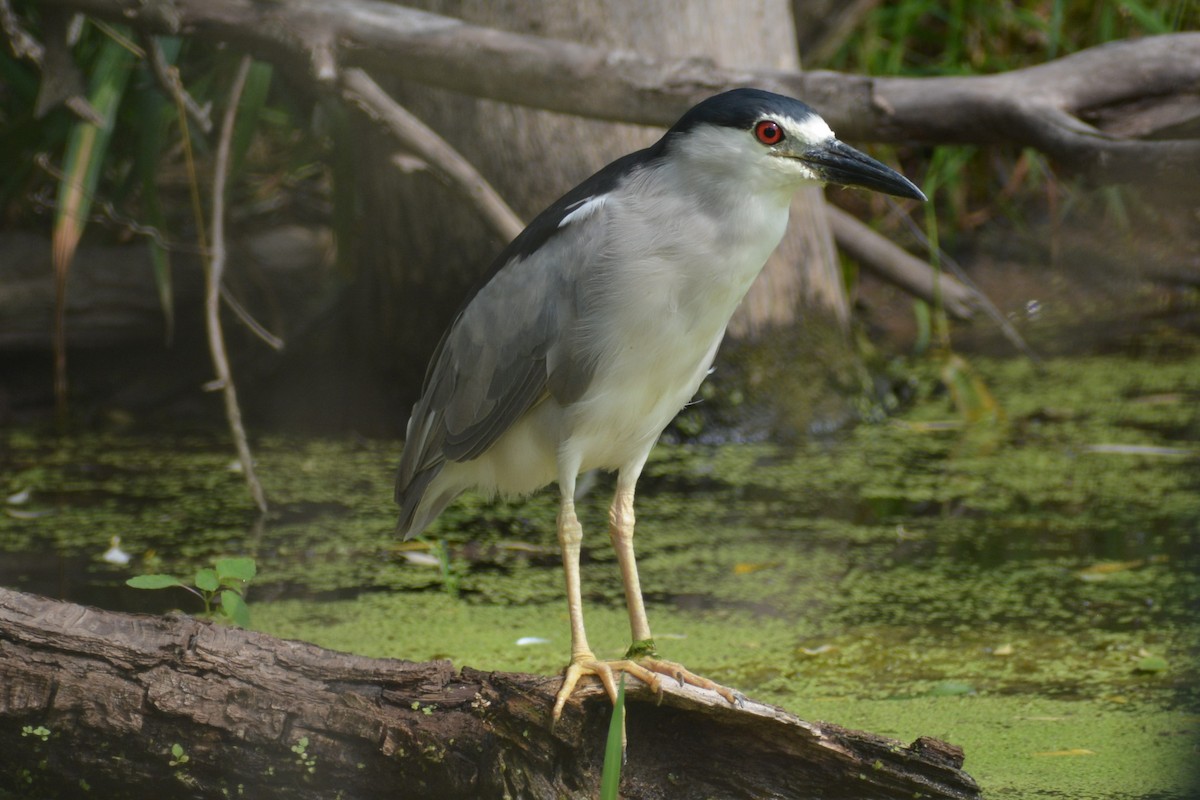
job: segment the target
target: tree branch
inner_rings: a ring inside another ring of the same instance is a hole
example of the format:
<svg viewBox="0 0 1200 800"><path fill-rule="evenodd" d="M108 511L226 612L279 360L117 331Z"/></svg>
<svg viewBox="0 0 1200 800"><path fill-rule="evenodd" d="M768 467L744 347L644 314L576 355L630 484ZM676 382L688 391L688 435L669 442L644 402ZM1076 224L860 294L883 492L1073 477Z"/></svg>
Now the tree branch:
<svg viewBox="0 0 1200 800"><path fill-rule="evenodd" d="M242 57L230 90L219 138L214 167L212 214L212 246L206 274L205 313L210 351L217 376L215 384L223 393L229 427L234 440L242 470L253 500L261 512L266 512L267 504L264 492L256 474L252 456L243 425L232 374L229 366L220 319L221 288L226 258L224 227L225 223L225 191L232 136L237 109L252 60L248 55Z"/></svg>
<svg viewBox="0 0 1200 800"><path fill-rule="evenodd" d="M311 68L313 52L336 46L336 55L320 60L327 73L337 65L363 66L378 74L392 74L431 85L493 99L608 120L665 125L701 98L731 86L756 85L801 97L816 107L842 137L852 141L1008 144L1038 148L1064 168L1102 184L1129 182L1195 192L1194 169L1200 161L1200 140L1147 141L1122 138L1091 127L1083 117L1149 97L1196 95L1200 78L1200 33L1184 33L1109 43L1041 65L989 76L916 78L867 77L824 71L788 72L722 69L703 59L658 61L645 56L534 36L507 33L376 0L291 0L272 3L246 3L241 0L172 0L169 15L158 4L135 0L46 0L53 4L157 31L179 25L185 32L229 41L303 70Z"/></svg>
<svg viewBox="0 0 1200 800"><path fill-rule="evenodd" d="M384 126L399 143L431 167L437 176L475 206L483 218L504 242L512 241L522 230L525 225L498 193L469 162L448 143L413 114L401 106L385 92L361 69L351 68L341 71L341 90L346 99L370 117Z"/></svg>

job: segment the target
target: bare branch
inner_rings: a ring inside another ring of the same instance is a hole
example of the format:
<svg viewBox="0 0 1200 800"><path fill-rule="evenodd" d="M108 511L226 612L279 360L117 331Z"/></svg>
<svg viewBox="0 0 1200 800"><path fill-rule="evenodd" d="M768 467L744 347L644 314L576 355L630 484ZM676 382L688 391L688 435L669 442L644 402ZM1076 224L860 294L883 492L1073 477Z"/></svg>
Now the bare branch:
<svg viewBox="0 0 1200 800"><path fill-rule="evenodd" d="M223 282L219 288L222 300L246 327L263 342L276 351L281 351L286 347L283 339L267 330L265 326L257 321L250 313L232 294Z"/></svg>
<svg viewBox="0 0 1200 800"><path fill-rule="evenodd" d="M9 20L4 20L4 26L11 36L15 53L22 37L27 37L22 46L26 55L38 65L41 75L34 113L35 118L41 118L60 105L65 106L81 119L101 128L105 123L102 115L89 102L83 77L71 54L76 25L75 19L83 19L66 8L47 9L42 20L44 44L39 44L19 28L9 29Z"/></svg>
<svg viewBox="0 0 1200 800"><path fill-rule="evenodd" d="M520 233L524 225L516 214L476 169L447 142L415 116L398 104L361 69L353 68L342 71L341 86L344 97L373 119L386 126L392 135L406 148L429 165L442 180L472 203L503 241L508 242Z"/></svg>
<svg viewBox="0 0 1200 800"><path fill-rule="evenodd" d="M952 271L968 287L974 291L978 304L997 325L1003 334L1016 349L1040 367L1042 359L1025 340L1008 319L982 291L978 289L962 267L948 254L933 244L917 224L905 214L900 218L914 237L924 246L931 256L936 256L940 263Z"/></svg>
<svg viewBox="0 0 1200 800"><path fill-rule="evenodd" d="M206 322L210 351L217 376L215 383L223 390L228 422L234 439L243 473L256 506L264 513L267 509L267 502L254 468L253 459L242 422L232 375L228 361L220 319L220 291L226 258L224 227L225 207L225 190L233 129L238 105L252 61L251 56L243 56L231 87L220 133L214 168L212 212L212 243L206 278Z"/></svg>
<svg viewBox="0 0 1200 800"><path fill-rule="evenodd" d="M1200 161L1200 140L1145 141L1079 133L1055 123L1048 108L1076 117L1150 96L1194 95L1200 80L1200 33L1184 33L1104 44L1045 64L996 75L968 77L904 78L867 77L825 71L803 72L722 69L705 60L658 61L644 56L534 36L507 33L377 0L291 0L285 3L245 3L240 0L174 0L172 23L246 47L308 73L314 45L333 42L338 48L336 62L488 98L608 120L666 125L700 98L732 86L757 85L800 97L817 107L840 135L849 140L940 143L1006 143L1040 149L1063 167L1103 184L1130 182L1195 192L1195 167ZM50 3L156 31L168 24L142 0L46 0Z"/></svg>

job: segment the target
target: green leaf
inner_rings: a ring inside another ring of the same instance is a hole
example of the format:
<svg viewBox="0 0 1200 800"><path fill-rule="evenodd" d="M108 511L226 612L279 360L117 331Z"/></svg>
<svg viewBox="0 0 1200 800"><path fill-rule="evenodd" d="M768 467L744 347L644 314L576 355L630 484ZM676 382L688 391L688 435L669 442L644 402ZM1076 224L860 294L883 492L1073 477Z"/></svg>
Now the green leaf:
<svg viewBox="0 0 1200 800"><path fill-rule="evenodd" d="M254 559L249 557L222 558L215 562L216 572L222 583L227 583L229 579L234 579L248 582L256 576L256 564Z"/></svg>
<svg viewBox="0 0 1200 800"><path fill-rule="evenodd" d="M173 576L162 574L145 574L129 578L126 582L129 587L140 589L160 589L179 586L183 586L182 582Z"/></svg>
<svg viewBox="0 0 1200 800"><path fill-rule="evenodd" d="M102 127L81 120L73 125L63 158L63 175L58 187L55 222L52 237L52 259L56 290L55 300L56 326L54 345L55 355L55 392L61 410L66 408L66 342L63 324L67 279L75 253L87 223L93 198L98 185L117 114L133 62L133 56L123 45L110 38L106 38L92 67L88 101L103 121Z"/></svg>
<svg viewBox="0 0 1200 800"><path fill-rule="evenodd" d="M617 800L624 754L624 744L623 739L624 723L625 676L622 672L618 689L618 693L609 727L603 764L600 796L602 800Z"/></svg>
<svg viewBox="0 0 1200 800"><path fill-rule="evenodd" d="M244 628L249 626L250 622L249 609L241 595L234 591L226 589L220 593L221 611L234 624Z"/></svg>
<svg viewBox="0 0 1200 800"><path fill-rule="evenodd" d="M220 583L216 571L211 568L202 568L195 573L194 584L198 589L208 592L216 592L220 587Z"/></svg>
<svg viewBox="0 0 1200 800"><path fill-rule="evenodd" d="M73 125L63 160L63 177L58 188L54 234L55 268L65 273L73 257L74 252L86 224L117 114L133 62L133 55L121 44L110 38L105 38L92 68L88 99L105 123L102 128L80 120Z"/></svg>
<svg viewBox="0 0 1200 800"><path fill-rule="evenodd" d="M166 233L167 219L159 197L158 186L163 156L167 149L167 134L175 112L174 104L169 102L160 91L142 91L137 94L136 130L138 138L134 164L134 172L140 184L142 213L147 224L162 233ZM153 238L147 238L147 245L151 256L160 304L164 316L165 340L169 345L173 337L174 323L173 286L169 251ZM173 63L180 48L180 41L173 37L157 37L167 64Z"/></svg>

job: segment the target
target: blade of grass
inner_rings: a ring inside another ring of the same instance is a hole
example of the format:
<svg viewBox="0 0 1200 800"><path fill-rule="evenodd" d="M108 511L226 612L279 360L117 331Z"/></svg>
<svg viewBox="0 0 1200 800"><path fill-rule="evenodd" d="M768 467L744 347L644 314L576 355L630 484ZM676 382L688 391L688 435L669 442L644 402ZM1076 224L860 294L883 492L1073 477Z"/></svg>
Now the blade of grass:
<svg viewBox="0 0 1200 800"><path fill-rule="evenodd" d="M65 314L67 277L87 220L120 103L129 77L134 56L120 43L110 38L104 38L92 69L88 101L105 122L101 127L81 120L72 126L63 163L64 178L59 183L56 214L52 242L52 255L55 278L54 382L56 406L60 421L64 419L67 409L66 336Z"/></svg>
<svg viewBox="0 0 1200 800"><path fill-rule="evenodd" d="M1168 9L1164 8L1158 8L1151 4L1144 4L1127 0L1117 4L1123 10L1137 23L1142 27L1147 34L1162 34L1171 32L1172 28L1171 23L1167 18Z"/></svg>
<svg viewBox="0 0 1200 800"><path fill-rule="evenodd" d="M601 780L600 800L617 800L624 755L625 674L622 672L618 688L617 701L614 706L607 737Z"/></svg>
<svg viewBox="0 0 1200 800"><path fill-rule="evenodd" d="M159 197L158 182L160 159L166 147L170 117L176 111L159 91L143 91L138 94L138 127L139 143L135 166L141 189L141 203L146 223L161 231L165 231L167 220ZM169 251L152 237L147 242L153 265L156 285L165 323L165 340L168 345L173 340L174 323L173 284ZM167 64L173 63L182 45L178 38L164 37L158 40L159 50Z"/></svg>

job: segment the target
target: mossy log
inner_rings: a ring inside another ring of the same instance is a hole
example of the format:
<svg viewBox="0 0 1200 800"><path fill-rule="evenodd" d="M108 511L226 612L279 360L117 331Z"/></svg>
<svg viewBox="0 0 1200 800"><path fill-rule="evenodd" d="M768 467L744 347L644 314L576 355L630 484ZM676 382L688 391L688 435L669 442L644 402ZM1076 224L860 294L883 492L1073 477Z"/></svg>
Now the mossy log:
<svg viewBox="0 0 1200 800"><path fill-rule="evenodd" d="M553 731L547 715L560 678L453 668L448 661L418 663L355 656L183 616L118 614L0 588L0 794L45 797L209 797L366 798L589 798L597 795L611 706L598 686L580 690ZM668 686L659 704L650 689L633 680L628 688L628 757L620 794L625 798L978 798L977 784L961 770L962 751L925 736L908 744L826 723L806 722L776 707L750 701L738 710L702 689Z"/></svg>

